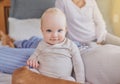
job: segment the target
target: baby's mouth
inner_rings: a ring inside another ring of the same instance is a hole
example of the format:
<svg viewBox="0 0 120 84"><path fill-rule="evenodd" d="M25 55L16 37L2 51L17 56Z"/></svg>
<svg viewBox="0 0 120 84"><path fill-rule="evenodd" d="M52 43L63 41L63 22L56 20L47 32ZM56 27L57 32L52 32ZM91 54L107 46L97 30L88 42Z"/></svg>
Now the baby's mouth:
<svg viewBox="0 0 120 84"><path fill-rule="evenodd" d="M58 41L60 39L49 39L52 41Z"/></svg>

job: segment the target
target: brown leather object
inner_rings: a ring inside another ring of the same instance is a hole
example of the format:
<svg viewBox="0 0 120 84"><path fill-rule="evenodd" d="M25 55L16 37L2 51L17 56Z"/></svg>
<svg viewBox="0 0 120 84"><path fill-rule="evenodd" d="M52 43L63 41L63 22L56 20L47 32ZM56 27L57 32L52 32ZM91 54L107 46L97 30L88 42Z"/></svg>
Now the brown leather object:
<svg viewBox="0 0 120 84"><path fill-rule="evenodd" d="M43 74L39 74L29 70L28 67L24 66L22 67L17 69L13 72L12 77L12 84L79 84L79 83L71 81L61 79L55 78L50 77L42 75Z"/></svg>

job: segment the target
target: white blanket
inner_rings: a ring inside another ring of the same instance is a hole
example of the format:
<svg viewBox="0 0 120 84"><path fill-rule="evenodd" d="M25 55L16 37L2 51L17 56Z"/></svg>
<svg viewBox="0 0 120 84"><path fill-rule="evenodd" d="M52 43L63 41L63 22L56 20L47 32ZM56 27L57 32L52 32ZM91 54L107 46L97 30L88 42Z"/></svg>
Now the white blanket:
<svg viewBox="0 0 120 84"><path fill-rule="evenodd" d="M82 53L82 57L84 61L86 73L86 80L91 84L120 84L120 47L112 45L106 45L102 46L99 46L90 50L86 51L87 52Z"/></svg>
<svg viewBox="0 0 120 84"><path fill-rule="evenodd" d="M11 84L11 75L9 74L1 73L0 71L0 84Z"/></svg>

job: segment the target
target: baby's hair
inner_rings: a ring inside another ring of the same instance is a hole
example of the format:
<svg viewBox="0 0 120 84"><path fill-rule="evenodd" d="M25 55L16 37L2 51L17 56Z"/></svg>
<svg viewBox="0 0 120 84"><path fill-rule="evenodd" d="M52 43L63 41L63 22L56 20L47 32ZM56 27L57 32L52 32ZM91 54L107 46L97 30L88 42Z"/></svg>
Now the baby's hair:
<svg viewBox="0 0 120 84"><path fill-rule="evenodd" d="M52 8L49 8L45 11L41 17L41 24L42 26L43 19L47 14L51 14L55 15L59 14L59 15L63 16L63 17L65 21L65 27L66 25L66 18L64 13L58 8L54 8L56 7Z"/></svg>

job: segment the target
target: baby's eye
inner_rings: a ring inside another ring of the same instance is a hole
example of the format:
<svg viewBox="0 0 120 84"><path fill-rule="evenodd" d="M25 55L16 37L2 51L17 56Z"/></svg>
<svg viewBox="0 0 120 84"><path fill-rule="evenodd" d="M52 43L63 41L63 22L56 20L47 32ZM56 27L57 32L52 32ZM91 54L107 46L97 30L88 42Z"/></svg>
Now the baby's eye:
<svg viewBox="0 0 120 84"><path fill-rule="evenodd" d="M60 32L64 30L60 29L57 31Z"/></svg>
<svg viewBox="0 0 120 84"><path fill-rule="evenodd" d="M52 30L48 29L47 28L46 32L52 32Z"/></svg>

